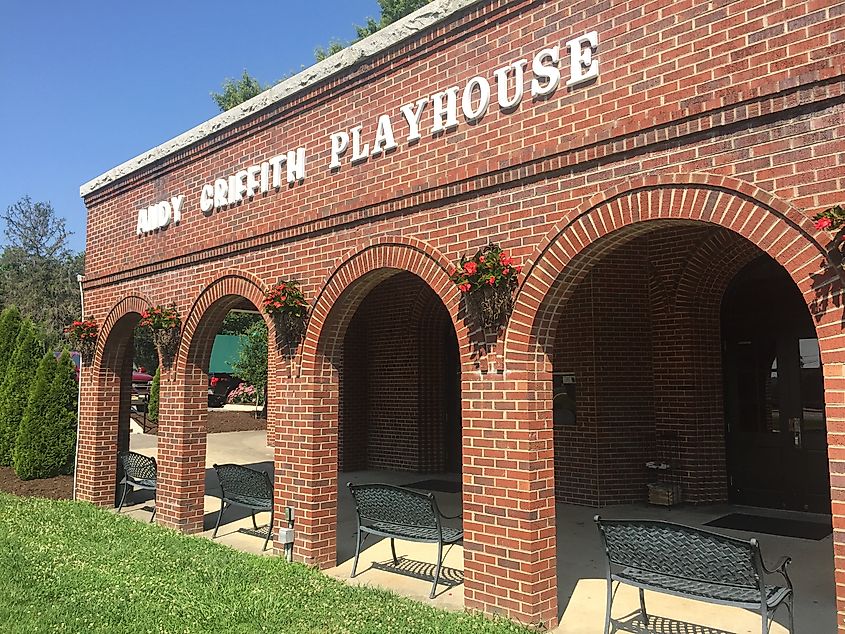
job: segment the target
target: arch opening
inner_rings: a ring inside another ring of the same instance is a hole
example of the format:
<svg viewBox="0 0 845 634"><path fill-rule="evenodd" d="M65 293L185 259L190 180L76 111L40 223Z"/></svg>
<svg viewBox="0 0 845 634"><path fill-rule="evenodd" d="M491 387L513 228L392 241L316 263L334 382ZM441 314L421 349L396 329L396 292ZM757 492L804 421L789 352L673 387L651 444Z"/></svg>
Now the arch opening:
<svg viewBox="0 0 845 634"><path fill-rule="evenodd" d="M596 239L566 266L545 300L557 305L541 307L534 332L550 363L558 553L558 609L564 621L590 571L569 549L574 521L588 522L596 507L609 517L645 517L741 530L783 549L784 541L758 534L760 525L785 526L792 520L830 527L830 495L824 410L823 369L815 325L806 298L790 275L779 263L741 235L713 224L679 219L639 222ZM831 582L820 593L835 614L830 544L826 540L814 546L809 560L796 567L796 575L811 578L824 569ZM789 514L810 511L801 517Z"/></svg>

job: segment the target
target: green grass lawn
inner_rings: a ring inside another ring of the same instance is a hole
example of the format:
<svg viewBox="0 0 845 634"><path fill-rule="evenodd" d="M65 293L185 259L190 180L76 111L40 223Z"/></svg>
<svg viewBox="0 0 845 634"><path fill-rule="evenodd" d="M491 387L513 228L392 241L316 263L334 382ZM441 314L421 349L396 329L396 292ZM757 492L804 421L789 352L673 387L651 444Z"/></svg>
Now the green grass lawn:
<svg viewBox="0 0 845 634"><path fill-rule="evenodd" d="M0 631L7 633L63 632L170 633L216 632L221 634L267 632L280 634L365 632L374 634L473 633L526 633L531 631L504 620L491 620L475 614L450 613L379 590L351 587L300 564L291 564L278 557L263 557L242 553L204 539L188 537L153 525L149 525L85 504L0 495Z"/></svg>

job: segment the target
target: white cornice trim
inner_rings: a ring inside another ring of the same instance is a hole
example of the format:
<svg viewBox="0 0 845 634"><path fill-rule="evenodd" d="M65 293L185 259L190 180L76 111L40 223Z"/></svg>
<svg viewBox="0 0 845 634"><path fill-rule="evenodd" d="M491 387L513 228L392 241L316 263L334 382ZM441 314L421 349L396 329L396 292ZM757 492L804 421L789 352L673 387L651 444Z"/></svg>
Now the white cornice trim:
<svg viewBox="0 0 845 634"><path fill-rule="evenodd" d="M342 72L367 58L372 57L461 10L482 0L435 0L424 7L364 39L287 79L234 108L220 114L178 136L131 159L87 182L80 187L80 195L84 197L104 187L167 156L195 143L313 85Z"/></svg>

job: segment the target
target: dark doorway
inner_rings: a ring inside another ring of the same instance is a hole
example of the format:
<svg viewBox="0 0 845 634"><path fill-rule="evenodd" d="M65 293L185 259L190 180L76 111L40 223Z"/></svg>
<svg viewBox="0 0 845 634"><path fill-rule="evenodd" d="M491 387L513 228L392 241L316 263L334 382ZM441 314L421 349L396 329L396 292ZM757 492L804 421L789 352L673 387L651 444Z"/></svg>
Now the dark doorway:
<svg viewBox="0 0 845 634"><path fill-rule="evenodd" d="M453 328L446 328L444 341L445 358L443 379L445 384L443 390L446 410L444 434L446 459L444 467L446 472L455 473L461 473L462 467L462 427L461 394L461 378L460 355L456 333Z"/></svg>
<svg viewBox="0 0 845 634"><path fill-rule="evenodd" d="M824 387L818 342L813 322L802 296L786 271L768 256L761 256L742 269L728 287L722 306L723 360L730 497L732 502L749 505L824 513L830 513L830 498L824 406Z"/></svg>

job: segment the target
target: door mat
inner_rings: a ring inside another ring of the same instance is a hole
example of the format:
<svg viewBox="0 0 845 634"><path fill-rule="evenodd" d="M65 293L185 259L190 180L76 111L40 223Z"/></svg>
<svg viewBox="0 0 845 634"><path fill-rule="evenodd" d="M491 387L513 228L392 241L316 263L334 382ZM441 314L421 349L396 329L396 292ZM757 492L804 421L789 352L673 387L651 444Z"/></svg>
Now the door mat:
<svg viewBox="0 0 845 634"><path fill-rule="evenodd" d="M409 488L418 489L429 491L433 491L451 493L460 493L462 490L462 486L460 482L438 479L430 479L404 485Z"/></svg>
<svg viewBox="0 0 845 634"><path fill-rule="evenodd" d="M789 537L813 540L820 540L831 534L832 528L830 523L786 518L779 518L739 513L734 513L712 520L704 525L707 526Z"/></svg>

